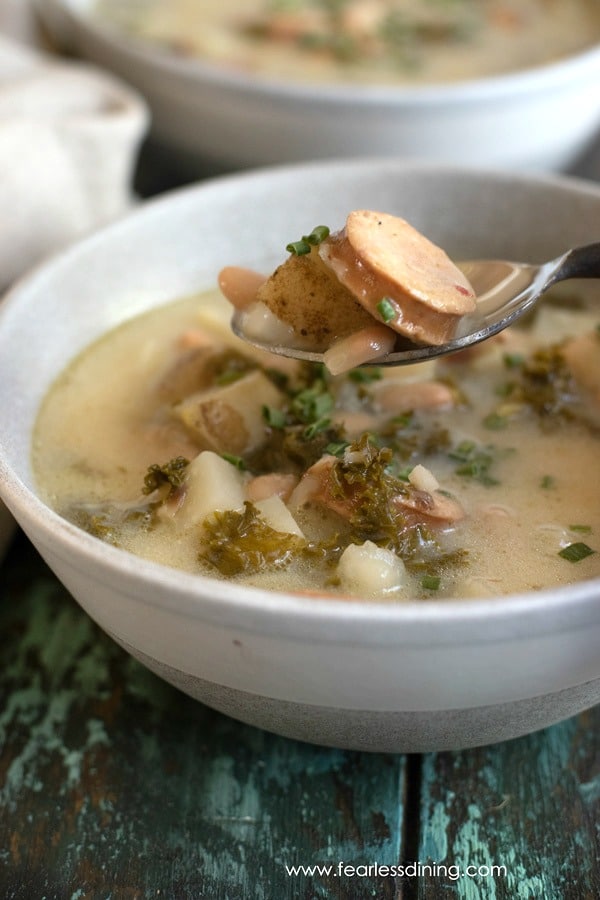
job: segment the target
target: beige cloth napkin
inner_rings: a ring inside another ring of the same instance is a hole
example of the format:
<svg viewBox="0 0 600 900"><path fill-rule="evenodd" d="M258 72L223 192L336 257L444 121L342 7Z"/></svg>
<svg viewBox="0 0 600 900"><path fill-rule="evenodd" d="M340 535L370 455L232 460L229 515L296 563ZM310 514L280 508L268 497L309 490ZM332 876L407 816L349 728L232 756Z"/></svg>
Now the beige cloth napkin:
<svg viewBox="0 0 600 900"><path fill-rule="evenodd" d="M140 143L148 128L148 112L144 101L134 92L110 75L85 64L61 60L0 34L0 289L6 286L40 259L125 212L132 202L131 179Z"/></svg>
<svg viewBox="0 0 600 900"><path fill-rule="evenodd" d="M41 259L124 213L133 202L131 182L139 146L148 129L149 117L145 101L115 78L90 66L60 59L36 46L28 0L0 0L0 292ZM0 561L15 527L11 516L0 500Z"/></svg>

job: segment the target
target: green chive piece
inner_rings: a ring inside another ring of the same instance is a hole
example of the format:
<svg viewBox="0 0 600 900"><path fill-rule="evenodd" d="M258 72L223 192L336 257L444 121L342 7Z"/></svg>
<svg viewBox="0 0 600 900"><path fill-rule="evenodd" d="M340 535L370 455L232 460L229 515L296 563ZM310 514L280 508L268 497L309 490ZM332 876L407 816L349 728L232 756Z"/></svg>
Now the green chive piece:
<svg viewBox="0 0 600 900"><path fill-rule="evenodd" d="M413 421L414 415L412 411L409 411L393 417L390 422L395 428L400 429L404 429L409 427Z"/></svg>
<svg viewBox="0 0 600 900"><path fill-rule="evenodd" d="M286 245L286 250L290 253L298 256L305 255L311 252L311 247L319 245L323 241L329 236L330 230L327 226L319 225L314 228L308 235L303 235L301 239L290 243Z"/></svg>
<svg viewBox="0 0 600 900"><path fill-rule="evenodd" d="M439 589L441 582L441 578L438 576L428 575L424 575L421 580L421 584L423 588L428 590L435 591Z"/></svg>
<svg viewBox="0 0 600 900"><path fill-rule="evenodd" d="M264 405L262 408L263 417L266 423L271 427L277 429L284 429L286 422L286 417L284 412L277 408Z"/></svg>
<svg viewBox="0 0 600 900"><path fill-rule="evenodd" d="M544 489L552 489L555 485L555 478L550 475L544 475L540 481L540 486Z"/></svg>
<svg viewBox="0 0 600 900"><path fill-rule="evenodd" d="M223 372L215 378L215 384L219 386L227 386L242 378L246 374L244 371L231 369Z"/></svg>
<svg viewBox="0 0 600 900"><path fill-rule="evenodd" d="M493 486L499 483L497 479L488 473L493 464L497 455L495 447L480 447L473 441L465 440L460 443L448 453L449 458L460 463L454 470L457 475L473 479L486 486Z"/></svg>
<svg viewBox="0 0 600 900"><path fill-rule="evenodd" d="M377 305L377 309L384 323L388 323L394 320L396 314L394 305L391 299L385 296Z"/></svg>
<svg viewBox="0 0 600 900"><path fill-rule="evenodd" d="M309 244L316 246L322 242L328 237L330 233L330 229L326 226L321 225L315 227L308 236L304 237L303 239L307 240Z"/></svg>
<svg viewBox="0 0 600 900"><path fill-rule="evenodd" d="M582 542L576 542L566 546L560 551L558 555L570 562L575 563L580 561L595 553L595 551L586 544Z"/></svg>
<svg viewBox="0 0 600 900"><path fill-rule="evenodd" d="M381 368L374 366L370 367L351 370L347 373L350 380L356 383L368 383L382 379L382 373Z"/></svg>
<svg viewBox="0 0 600 900"><path fill-rule="evenodd" d="M302 238L302 239L298 241L292 242L286 245L286 250L290 253L294 255L299 256L308 254L311 250L311 246L306 239Z"/></svg>
<svg viewBox="0 0 600 900"><path fill-rule="evenodd" d="M590 525L580 524L571 524L568 526L569 530L580 533L589 534L593 531Z"/></svg>
<svg viewBox="0 0 600 900"><path fill-rule="evenodd" d="M349 442L345 441L335 443L333 442L327 445L324 452L327 454L338 457L342 457L345 451L349 445Z"/></svg>
<svg viewBox="0 0 600 900"><path fill-rule="evenodd" d="M319 433L327 429L331 423L331 419L327 417L323 417L311 423L306 426L302 433L305 440L311 440Z"/></svg>
<svg viewBox="0 0 600 900"><path fill-rule="evenodd" d="M525 358L522 354L514 353L512 354L508 353L503 355L503 361L506 368L511 369L517 368L523 364Z"/></svg>
<svg viewBox="0 0 600 900"><path fill-rule="evenodd" d="M492 413L484 418L483 423L486 428L490 430L500 430L506 427L508 423L508 418L498 413Z"/></svg>
<svg viewBox="0 0 600 900"><path fill-rule="evenodd" d="M231 454L225 452L221 454L222 458L237 468L237 469L242 471L246 469L246 464L242 457Z"/></svg>

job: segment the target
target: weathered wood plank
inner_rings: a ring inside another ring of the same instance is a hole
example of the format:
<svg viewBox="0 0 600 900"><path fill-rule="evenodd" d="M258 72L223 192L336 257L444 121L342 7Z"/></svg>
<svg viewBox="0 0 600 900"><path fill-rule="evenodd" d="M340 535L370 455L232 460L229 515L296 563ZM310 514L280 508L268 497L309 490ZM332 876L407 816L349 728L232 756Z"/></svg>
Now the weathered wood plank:
<svg viewBox="0 0 600 900"><path fill-rule="evenodd" d="M401 850L405 761L400 757L343 752L304 745L248 727L212 711L172 689L136 663L100 631L68 596L22 536L0 572L0 896L16 900L81 898L209 898L216 900L311 898L394 898L393 879L287 875L285 865L397 863Z"/></svg>
<svg viewBox="0 0 600 900"><path fill-rule="evenodd" d="M419 899L432 900L441 896L482 900L596 900L600 894L600 706L578 717L539 733L500 745L454 754L434 754L424 759L421 793L421 838L419 858L422 862L438 862L464 870L469 866L505 866L507 871L494 877L454 878L441 874L424 876L419 883Z"/></svg>

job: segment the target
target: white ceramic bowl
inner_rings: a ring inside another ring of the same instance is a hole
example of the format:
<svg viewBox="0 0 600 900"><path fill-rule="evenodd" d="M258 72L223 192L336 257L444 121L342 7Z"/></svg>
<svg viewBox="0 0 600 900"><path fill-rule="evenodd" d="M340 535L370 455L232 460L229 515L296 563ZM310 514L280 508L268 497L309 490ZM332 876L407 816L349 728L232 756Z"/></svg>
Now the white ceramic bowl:
<svg viewBox="0 0 600 900"><path fill-rule="evenodd" d="M412 87L333 86L286 83L225 69L197 60L186 60L125 37L89 13L94 0L35 0L43 19L62 43L127 80L145 96L153 114L154 136L178 154L192 172L210 172L318 158L398 155L423 160L438 160L467 165L483 165L546 170L564 169L573 165L600 128L600 45L559 62L516 73L453 84Z"/></svg>
<svg viewBox="0 0 600 900"><path fill-rule="evenodd" d="M218 179L155 201L56 258L13 289L0 308L0 407L5 413L0 440L0 494L48 563L89 615L130 653L168 681L202 701L237 718L286 735L323 744L371 750L412 751L465 747L510 738L558 721L600 701L600 579L560 589L480 601L388 605L300 598L193 576L141 560L85 534L56 515L37 498L29 460L32 427L41 398L70 358L109 327L168 299L213 286L220 266L235 261L264 270L280 260L282 235L302 233L316 222L340 222L352 207L384 208L407 217L456 257L491 256L537 260L553 257L571 245L600 239L600 188L570 180L472 172L387 161L361 161L284 168Z"/></svg>

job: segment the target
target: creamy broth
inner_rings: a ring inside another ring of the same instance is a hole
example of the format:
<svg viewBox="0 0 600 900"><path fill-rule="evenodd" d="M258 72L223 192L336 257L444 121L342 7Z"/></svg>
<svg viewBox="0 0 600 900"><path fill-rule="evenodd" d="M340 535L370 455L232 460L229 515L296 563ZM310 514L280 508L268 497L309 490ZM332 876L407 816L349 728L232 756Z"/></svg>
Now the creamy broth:
<svg viewBox="0 0 600 900"><path fill-rule="evenodd" d="M278 359L243 346L228 330L230 308L218 294L180 300L127 322L80 354L53 386L40 411L33 442L33 464L43 498L61 514L98 536L135 554L192 572L278 589L395 601L480 597L539 589L600 575L600 492L596 475L599 444L600 383L597 318L584 311L568 313L547 305L528 330L515 328L461 355L402 369L363 369L333 378L321 368ZM207 497L222 514L206 509Z"/></svg>
<svg viewBox="0 0 600 900"><path fill-rule="evenodd" d="M590 47L600 40L600 8L595 0L373 0L300 0L294 3L263 0L205 0L97 0L96 14L126 33L183 56L208 60L242 71L302 82L429 83L463 80L504 73L556 60Z"/></svg>

